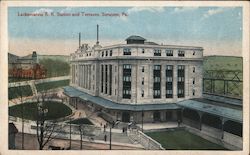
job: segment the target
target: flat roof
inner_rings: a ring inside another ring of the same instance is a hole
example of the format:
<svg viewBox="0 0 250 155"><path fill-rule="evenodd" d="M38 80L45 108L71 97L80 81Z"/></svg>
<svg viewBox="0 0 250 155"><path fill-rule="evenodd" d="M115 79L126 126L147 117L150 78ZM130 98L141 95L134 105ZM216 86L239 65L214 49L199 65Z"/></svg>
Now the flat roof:
<svg viewBox="0 0 250 155"><path fill-rule="evenodd" d="M242 110L229 108L228 107L224 107L216 105L206 103L201 100L199 101L191 99L192 100L186 100L178 102L177 105L188 108L204 112L215 115L230 119L238 122L243 122L243 115Z"/></svg>
<svg viewBox="0 0 250 155"><path fill-rule="evenodd" d="M143 111L158 110L176 109L180 109L180 108L177 104L173 103L167 103L161 104L163 103L147 104L139 104L141 103L133 104L122 104L111 101L98 96L93 96L79 90L71 86L66 86L68 87L64 87L64 93L70 97L77 97L87 101L93 102L94 103L105 108L115 110L121 110L136 111L140 111L145 110Z"/></svg>

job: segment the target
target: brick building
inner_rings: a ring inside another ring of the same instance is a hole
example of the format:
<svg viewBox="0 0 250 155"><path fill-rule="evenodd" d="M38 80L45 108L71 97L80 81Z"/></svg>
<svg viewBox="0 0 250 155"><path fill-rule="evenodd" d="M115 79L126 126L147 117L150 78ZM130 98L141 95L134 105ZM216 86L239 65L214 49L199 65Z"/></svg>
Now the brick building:
<svg viewBox="0 0 250 155"><path fill-rule="evenodd" d="M34 51L32 54L24 57L20 57L9 53L8 55L9 75L10 78L23 78L38 79L45 78L46 76L46 70L43 66L39 64L38 59L37 53Z"/></svg>

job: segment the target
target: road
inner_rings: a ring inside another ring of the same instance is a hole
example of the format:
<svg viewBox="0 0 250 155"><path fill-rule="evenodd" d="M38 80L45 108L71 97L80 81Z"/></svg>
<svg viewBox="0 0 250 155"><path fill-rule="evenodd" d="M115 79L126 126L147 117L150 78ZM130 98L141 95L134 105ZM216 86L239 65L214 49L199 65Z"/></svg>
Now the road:
<svg viewBox="0 0 250 155"><path fill-rule="evenodd" d="M39 149L37 140L36 135L29 134L25 134L24 137L24 149L27 150L35 150ZM83 146L83 150L109 150L109 144L108 140L106 143L102 143L88 142L84 141L82 142ZM48 149L48 147L49 145L58 146L62 148L66 148L69 147L69 140L61 139L54 139L48 143L45 147L44 149ZM132 146L126 146L122 145L112 144L112 150L142 150L143 148L136 145ZM71 149L74 150L80 150L80 141L78 140L72 140L72 145ZM16 136L16 149L21 149L21 133L18 133Z"/></svg>

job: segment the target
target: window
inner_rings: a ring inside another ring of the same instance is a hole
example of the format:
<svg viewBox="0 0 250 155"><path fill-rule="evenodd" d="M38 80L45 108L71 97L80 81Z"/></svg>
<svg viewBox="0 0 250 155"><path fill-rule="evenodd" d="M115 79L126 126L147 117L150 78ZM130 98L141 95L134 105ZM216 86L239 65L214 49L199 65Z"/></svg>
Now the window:
<svg viewBox="0 0 250 155"><path fill-rule="evenodd" d="M91 53L89 53L89 56L91 56Z"/></svg>
<svg viewBox="0 0 250 155"><path fill-rule="evenodd" d="M129 48L124 48L123 51L123 55L131 55L131 49Z"/></svg>
<svg viewBox="0 0 250 155"><path fill-rule="evenodd" d="M178 71L177 73L178 77L177 88L178 92L177 90L178 95L177 93L178 98L181 98L185 96L184 92L185 84L185 80L184 82L185 78L185 66L183 65L178 65Z"/></svg>
<svg viewBox="0 0 250 155"><path fill-rule="evenodd" d="M171 65L167 65L166 68L166 98L173 98L173 66Z"/></svg>
<svg viewBox="0 0 250 155"><path fill-rule="evenodd" d="M195 51L193 51L193 55L195 55Z"/></svg>
<svg viewBox="0 0 250 155"><path fill-rule="evenodd" d="M160 98L161 96L161 91L159 90L154 90L154 95L153 93L154 97L155 98Z"/></svg>
<svg viewBox="0 0 250 155"><path fill-rule="evenodd" d="M166 80L168 82L172 82L173 81L172 77L167 77Z"/></svg>
<svg viewBox="0 0 250 155"><path fill-rule="evenodd" d="M195 73L195 67L193 67L193 73Z"/></svg>
<svg viewBox="0 0 250 155"><path fill-rule="evenodd" d="M105 65L105 94L109 93L108 92L108 65Z"/></svg>
<svg viewBox="0 0 250 155"><path fill-rule="evenodd" d="M154 83L153 84L153 98L161 98L161 65L154 65L153 76Z"/></svg>
<svg viewBox="0 0 250 155"><path fill-rule="evenodd" d="M102 57L104 57L104 51L102 51Z"/></svg>
<svg viewBox="0 0 250 155"><path fill-rule="evenodd" d="M141 97L144 97L144 90L141 90Z"/></svg>
<svg viewBox="0 0 250 155"><path fill-rule="evenodd" d="M123 67L123 98L130 99L131 97L131 79L132 81L131 76L131 70L132 68L130 64L124 64Z"/></svg>
<svg viewBox="0 0 250 155"><path fill-rule="evenodd" d="M131 76L123 76L123 81L126 82L131 82Z"/></svg>
<svg viewBox="0 0 250 155"><path fill-rule="evenodd" d="M142 85L144 85L144 76L142 79Z"/></svg>
<svg viewBox="0 0 250 155"><path fill-rule="evenodd" d="M88 57L88 52L87 55Z"/></svg>
<svg viewBox="0 0 250 155"><path fill-rule="evenodd" d="M159 49L154 49L154 56L161 56L161 50Z"/></svg>
<svg viewBox="0 0 250 155"><path fill-rule="evenodd" d="M110 50L110 56L112 56L112 50Z"/></svg>
<svg viewBox="0 0 250 155"><path fill-rule="evenodd" d="M142 66L142 72L144 72L144 66Z"/></svg>
<svg viewBox="0 0 250 155"><path fill-rule="evenodd" d="M108 56L108 51L104 52L106 53L105 56Z"/></svg>
<svg viewBox="0 0 250 155"><path fill-rule="evenodd" d="M181 50L178 51L178 56L180 57L184 57L185 55L185 51Z"/></svg>
<svg viewBox="0 0 250 155"><path fill-rule="evenodd" d="M103 93L104 87L104 65L101 65L101 93Z"/></svg>
<svg viewBox="0 0 250 155"><path fill-rule="evenodd" d="M161 78L159 77L154 77L154 82L160 82Z"/></svg>
<svg viewBox="0 0 250 155"><path fill-rule="evenodd" d="M109 95L112 95L112 75L113 77L112 72L112 65L109 65Z"/></svg>
<svg viewBox="0 0 250 155"><path fill-rule="evenodd" d="M195 78L193 78L193 84L195 84Z"/></svg>
<svg viewBox="0 0 250 155"><path fill-rule="evenodd" d="M159 65L154 65L154 70L161 70L161 66Z"/></svg>
<svg viewBox="0 0 250 155"><path fill-rule="evenodd" d="M166 50L166 56L173 56L173 50Z"/></svg>
<svg viewBox="0 0 250 155"><path fill-rule="evenodd" d="M195 96L195 90L194 89L192 90L193 96Z"/></svg>
<svg viewBox="0 0 250 155"><path fill-rule="evenodd" d="M123 69L131 69L131 65L125 64L123 65Z"/></svg>
<svg viewBox="0 0 250 155"><path fill-rule="evenodd" d="M173 96L173 90L166 90L166 98L172 98Z"/></svg>
<svg viewBox="0 0 250 155"><path fill-rule="evenodd" d="M145 51L146 50L142 49L142 53L145 53Z"/></svg>

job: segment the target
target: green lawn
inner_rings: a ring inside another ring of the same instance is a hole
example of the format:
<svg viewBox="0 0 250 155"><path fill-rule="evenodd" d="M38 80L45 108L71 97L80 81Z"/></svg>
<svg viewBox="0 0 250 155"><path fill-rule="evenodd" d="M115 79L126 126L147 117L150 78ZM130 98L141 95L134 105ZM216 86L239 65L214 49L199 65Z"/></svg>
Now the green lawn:
<svg viewBox="0 0 250 155"><path fill-rule="evenodd" d="M47 116L44 118L47 120L51 120L56 119L70 115L72 112L72 110L67 106L62 103L58 102L46 101L48 102L44 102L44 105L48 110ZM9 108L9 115L17 117L21 117L22 106L23 104L24 114L24 119L33 120L37 120L37 103L33 102L31 103L25 103L18 105L10 107Z"/></svg>
<svg viewBox="0 0 250 155"><path fill-rule="evenodd" d="M164 148L168 150L226 150L225 148L221 146L208 141L196 135L192 134L184 129L180 130L176 129L178 130L165 131L157 132L152 132L146 133L146 134L154 139L160 143L161 143Z"/></svg>
<svg viewBox="0 0 250 155"><path fill-rule="evenodd" d="M25 85L27 86L12 87L8 88L8 98L10 99L19 98L21 96L23 97L28 96L32 96L33 94L31 89L29 85Z"/></svg>
<svg viewBox="0 0 250 155"><path fill-rule="evenodd" d="M78 124L76 125L84 124L93 125L93 124L89 119L85 118L80 118L82 119L77 119L70 122L73 124Z"/></svg>
<svg viewBox="0 0 250 155"><path fill-rule="evenodd" d="M58 87L68 86L69 84L69 80L60 80L62 81L48 82L44 83L36 84L36 87L38 92L45 91L51 89L60 88Z"/></svg>

